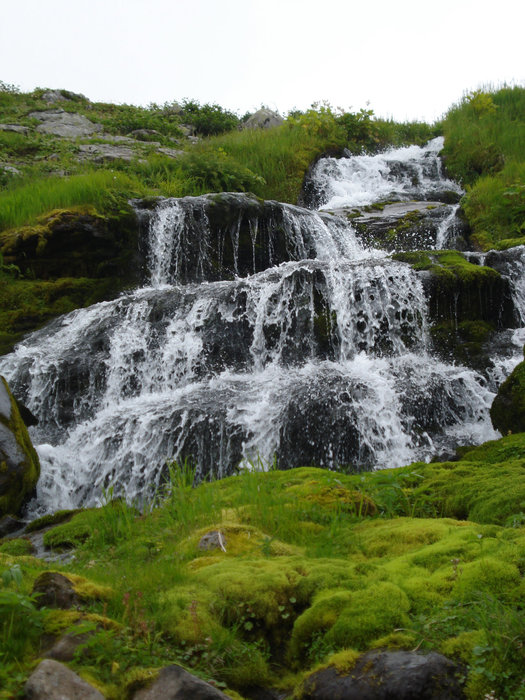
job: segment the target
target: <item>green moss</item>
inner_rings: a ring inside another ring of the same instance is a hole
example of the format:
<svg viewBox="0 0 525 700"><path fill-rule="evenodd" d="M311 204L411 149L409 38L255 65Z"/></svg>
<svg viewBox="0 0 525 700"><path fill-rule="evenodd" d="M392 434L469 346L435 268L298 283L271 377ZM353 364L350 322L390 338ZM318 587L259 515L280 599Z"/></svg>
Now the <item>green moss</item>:
<svg viewBox="0 0 525 700"><path fill-rule="evenodd" d="M33 545L29 540L22 538L17 538L13 539L5 540L0 543L0 552L17 556L33 554Z"/></svg>
<svg viewBox="0 0 525 700"><path fill-rule="evenodd" d="M36 532L52 525L57 525L71 519L80 510L76 509L77 510L59 510L54 513L45 515L32 521L26 526L25 531L27 533Z"/></svg>
<svg viewBox="0 0 525 700"><path fill-rule="evenodd" d="M20 450L24 457L20 462L20 468L16 471L6 471L1 475L0 516L6 514L18 514L24 502L35 487L40 474L40 465L38 456L33 446L26 427L21 417L15 400L5 379L0 377L11 403L11 415L9 421L0 416L0 420L12 433Z"/></svg>
<svg viewBox="0 0 525 700"><path fill-rule="evenodd" d="M509 433L519 433L525 431L525 361L519 364L500 387L492 405L490 411L491 419L495 428L505 435Z"/></svg>

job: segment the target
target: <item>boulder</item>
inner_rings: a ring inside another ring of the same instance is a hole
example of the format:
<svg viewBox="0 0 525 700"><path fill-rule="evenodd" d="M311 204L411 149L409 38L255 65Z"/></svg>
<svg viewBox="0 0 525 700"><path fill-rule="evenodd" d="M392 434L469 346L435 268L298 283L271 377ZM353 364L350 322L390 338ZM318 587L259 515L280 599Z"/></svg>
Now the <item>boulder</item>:
<svg viewBox="0 0 525 700"><path fill-rule="evenodd" d="M17 168L8 164L0 164L0 170L9 175L15 176L19 176L23 173Z"/></svg>
<svg viewBox="0 0 525 700"><path fill-rule="evenodd" d="M250 129L265 128L270 128L279 126L285 121L278 113L267 108L261 108L249 117L244 124L244 128Z"/></svg>
<svg viewBox="0 0 525 700"><path fill-rule="evenodd" d="M364 654L350 672L342 674L332 667L321 670L313 674L306 680L301 697L304 700L403 700L459 700L465 697L462 688L463 670L450 660L440 654L433 652L426 655L405 651L373 651Z"/></svg>
<svg viewBox="0 0 525 700"><path fill-rule="evenodd" d="M36 119L41 122L36 128L37 132L48 134L52 134L64 138L73 139L90 136L103 130L102 125L91 122L88 118L80 114L76 113L67 112L61 109L56 109L29 113L29 117Z"/></svg>
<svg viewBox="0 0 525 700"><path fill-rule="evenodd" d="M517 365L511 374L500 387L490 409L490 414L493 426L503 434L525 432L525 360Z"/></svg>
<svg viewBox="0 0 525 700"><path fill-rule="evenodd" d="M161 670L156 681L147 688L141 689L133 695L133 700L185 700L191 698L191 700L228 700L229 697L209 684L191 674L178 665L171 665Z"/></svg>
<svg viewBox="0 0 525 700"><path fill-rule="evenodd" d="M37 607L42 607L58 609L69 609L79 604L79 598L74 590L72 582L65 576L59 573L47 571L39 575L36 579L33 586L32 594L38 594Z"/></svg>
<svg viewBox="0 0 525 700"><path fill-rule="evenodd" d="M17 406L5 379L0 376L0 516L7 514L19 514L23 504L34 490L40 474L40 465L39 460Z"/></svg>
<svg viewBox="0 0 525 700"><path fill-rule="evenodd" d="M104 700L104 696L97 690L64 665L51 659L46 659L39 664L26 683L24 689L24 697L28 700Z"/></svg>
<svg viewBox="0 0 525 700"><path fill-rule="evenodd" d="M21 125L15 124L0 124L0 131L7 131L17 133L24 135L28 134L30 130L29 128Z"/></svg>
<svg viewBox="0 0 525 700"><path fill-rule="evenodd" d="M58 102L81 101L87 101L87 98L83 94L79 94L64 90L54 89L56 90L46 90L41 96L42 100L50 104L54 104Z"/></svg>
<svg viewBox="0 0 525 700"><path fill-rule="evenodd" d="M106 144L84 144L79 146L79 160L90 160L101 163L119 160L130 162L136 157L135 151L131 148L127 146Z"/></svg>

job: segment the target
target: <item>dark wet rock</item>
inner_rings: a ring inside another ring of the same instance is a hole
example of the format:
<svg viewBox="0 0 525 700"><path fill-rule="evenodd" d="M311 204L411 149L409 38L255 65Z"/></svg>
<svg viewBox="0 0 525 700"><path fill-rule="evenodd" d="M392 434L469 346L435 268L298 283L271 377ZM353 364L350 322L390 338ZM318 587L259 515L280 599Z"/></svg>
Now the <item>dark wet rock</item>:
<svg viewBox="0 0 525 700"><path fill-rule="evenodd" d="M442 655L432 652L427 655L404 651L372 651L363 655L350 673L341 676L335 668L328 668L312 674L305 683L301 697L305 700L458 700L465 697L462 688L464 671L453 662Z"/></svg>
<svg viewBox="0 0 525 700"><path fill-rule="evenodd" d="M20 530L24 527L25 521L19 519L10 515L4 515L0 520L0 539Z"/></svg>
<svg viewBox="0 0 525 700"><path fill-rule="evenodd" d="M515 367L513 371L500 387L491 407L490 414L494 428L498 430L504 435L511 433L518 433L525 432L525 360Z"/></svg>
<svg viewBox="0 0 525 700"><path fill-rule="evenodd" d="M24 697L28 700L104 700L104 696L98 691L63 664L51 659L46 659L39 664L26 683L24 689Z"/></svg>
<svg viewBox="0 0 525 700"><path fill-rule="evenodd" d="M42 220L40 224L0 233L0 249L6 263L17 265L23 274L44 279L63 277L90 277L95 278L112 277L122 280L125 276L130 283L138 279L140 267L137 247L138 225L133 212L122 213L117 217L102 216L94 212L71 210L54 210Z"/></svg>
<svg viewBox="0 0 525 700"><path fill-rule="evenodd" d="M151 686L140 690L134 694L132 700L190 700L228 700L229 697L211 685L194 676L179 666L175 665L171 665L162 669L157 679Z"/></svg>
<svg viewBox="0 0 525 700"><path fill-rule="evenodd" d="M79 604L79 599L74 590L72 582L65 576L56 572L44 572L37 577L34 583L32 593L39 594L37 600L37 606L40 608L45 607L50 608L69 609Z"/></svg>
<svg viewBox="0 0 525 700"><path fill-rule="evenodd" d="M467 228L465 223L457 213L457 208L437 201L412 201L410 202L400 202L338 210L336 213L350 218L359 237L366 246L377 247L389 251L411 250L453 247L457 249L466 248L466 238Z"/></svg>
<svg viewBox="0 0 525 700"><path fill-rule="evenodd" d="M15 400L5 379L0 376L0 516L6 514L18 515L24 503L33 492L40 474L40 465L39 460L19 411Z"/></svg>
<svg viewBox="0 0 525 700"><path fill-rule="evenodd" d="M64 138L73 139L91 136L102 131L102 125L91 122L88 118L80 114L76 113L67 112L61 109L50 110L30 113L28 116L42 122L36 127L36 131L40 133L50 134Z"/></svg>

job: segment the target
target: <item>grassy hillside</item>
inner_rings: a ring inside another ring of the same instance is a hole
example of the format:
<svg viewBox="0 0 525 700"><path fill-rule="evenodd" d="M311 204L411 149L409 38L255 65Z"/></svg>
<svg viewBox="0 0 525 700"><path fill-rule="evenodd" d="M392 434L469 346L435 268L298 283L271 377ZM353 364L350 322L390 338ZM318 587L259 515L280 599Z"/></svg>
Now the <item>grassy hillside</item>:
<svg viewBox="0 0 525 700"><path fill-rule="evenodd" d="M505 87L497 90L478 91L471 93L449 111L444 121L445 149L446 164L452 176L462 181L468 189L462 204L473 230L472 240L480 249L503 248L525 243L525 87Z"/></svg>
<svg viewBox="0 0 525 700"><path fill-rule="evenodd" d="M489 693L508 700L523 698L524 635L523 592L524 559L525 437L518 434L469 451L459 463L417 464L394 470L350 476L312 468L264 472L254 471L192 488L192 469L171 464L165 491L152 498L143 514L106 493L102 509L82 511L44 534L44 541L53 548L75 550L70 564L51 567L71 578L82 601L79 611L37 610L30 593L34 578L50 566L31 557L29 536L0 543L0 564L5 586L0 598L4 618L0 637L1 679L5 688L0 698L16 692L47 644L66 633L89 632L69 664L110 698L128 698L131 688L154 677L159 668L176 662L242 698L244 689L254 685L279 688L300 697L301 681L321 665L351 668L361 653L373 648L436 650L466 665L466 697L477 700Z"/></svg>

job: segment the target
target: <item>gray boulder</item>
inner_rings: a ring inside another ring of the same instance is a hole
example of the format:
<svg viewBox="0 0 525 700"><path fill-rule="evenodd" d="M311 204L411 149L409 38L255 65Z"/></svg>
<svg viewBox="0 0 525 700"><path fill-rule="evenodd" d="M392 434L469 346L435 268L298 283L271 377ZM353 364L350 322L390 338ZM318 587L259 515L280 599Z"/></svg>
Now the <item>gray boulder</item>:
<svg viewBox="0 0 525 700"><path fill-rule="evenodd" d="M16 176L18 176L22 174L20 170L17 168L8 164L0 164L0 170L1 170L9 175Z"/></svg>
<svg viewBox="0 0 525 700"><path fill-rule="evenodd" d="M29 117L34 118L41 122L36 128L36 132L55 135L64 138L73 139L90 136L103 130L102 125L91 122L88 118L80 114L76 113L67 112L61 109L50 110L30 113Z"/></svg>
<svg viewBox="0 0 525 700"><path fill-rule="evenodd" d="M465 697L462 688L464 677L464 670L442 655L434 652L425 655L406 651L371 651L360 657L352 671L345 675L340 675L335 668L330 667L314 673L306 680L301 697L304 700L459 700Z"/></svg>
<svg viewBox="0 0 525 700"><path fill-rule="evenodd" d="M97 690L64 665L54 660L46 659L41 662L29 678L24 687L24 697L28 700L104 700L104 696Z"/></svg>
<svg viewBox="0 0 525 700"><path fill-rule="evenodd" d="M40 464L15 400L10 391L5 379L0 376L0 516L7 514L19 514L23 503L33 491L35 487L40 474Z"/></svg>
<svg viewBox="0 0 525 700"><path fill-rule="evenodd" d="M0 131L5 131L17 133L24 135L28 134L30 130L29 128L21 125L15 124L6 124L2 123L0 126Z"/></svg>
<svg viewBox="0 0 525 700"><path fill-rule="evenodd" d="M60 90L57 89L53 90L47 90L42 94L41 99L50 104L55 104L59 102L63 102L83 100L87 101L87 98L82 94L75 93L65 90Z"/></svg>
<svg viewBox="0 0 525 700"><path fill-rule="evenodd" d="M136 156L135 151L128 146L105 144L83 144L79 146L79 160L91 160L95 162L109 162L117 160L122 160L128 162L132 161Z"/></svg>
<svg viewBox="0 0 525 700"><path fill-rule="evenodd" d="M276 112L266 108L262 108L250 116L244 124L244 128L250 129L265 128L270 128L280 126L285 120Z"/></svg>
<svg viewBox="0 0 525 700"><path fill-rule="evenodd" d="M229 697L209 684L191 674L178 665L171 665L161 670L157 679L154 683L147 688L141 689L133 695L133 700L186 700L191 698L191 700L228 700Z"/></svg>

